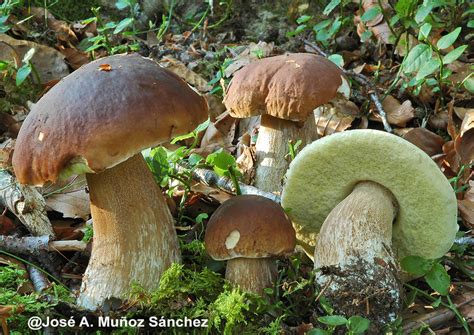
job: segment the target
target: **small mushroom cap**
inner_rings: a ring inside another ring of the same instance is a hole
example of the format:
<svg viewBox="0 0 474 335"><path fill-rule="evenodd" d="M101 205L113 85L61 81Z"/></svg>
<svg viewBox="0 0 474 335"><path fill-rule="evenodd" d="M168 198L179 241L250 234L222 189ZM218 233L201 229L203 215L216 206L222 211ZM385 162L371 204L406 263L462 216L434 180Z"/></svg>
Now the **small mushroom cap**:
<svg viewBox="0 0 474 335"><path fill-rule="evenodd" d="M398 203L399 210L394 223L392 236L393 248L400 259L409 255L415 255L427 258L438 258L445 254L453 244L458 227L457 222L457 204L455 194L448 181L430 157L417 147L409 142L392 134L374 130L352 130L328 136L314 142L303 149L292 162L286 176L286 182L282 195L282 206L286 209L291 209L289 214L297 232L297 239L314 247L317 235L324 221L333 208L351 193L356 183L363 181L372 181L382 185L392 192Z"/></svg>
<svg viewBox="0 0 474 335"><path fill-rule="evenodd" d="M295 232L288 217L280 205L264 197L255 195L240 195L225 201L214 213L208 222L205 237L206 250L214 260L225 260L242 257L247 258L265 258L289 254L293 252L296 244Z"/></svg>
<svg viewBox="0 0 474 335"><path fill-rule="evenodd" d="M267 114L277 118L295 121L305 121L315 108L328 102L336 97L338 90L343 85L342 72L335 64L323 57L306 53L295 53L266 58L253 62L236 72L228 88L224 101L225 105L230 112L231 116L238 118L246 118L259 115Z"/></svg>
<svg viewBox="0 0 474 335"><path fill-rule="evenodd" d="M15 173L20 183L25 184L41 185L49 181L54 182L68 169L72 172L98 172L119 164L142 150L159 144L177 135L188 133L207 119L207 102L176 75L158 65L153 60L133 54L106 57L92 62L80 68L60 81L35 104L22 126L18 136L13 157L13 165Z"/></svg>

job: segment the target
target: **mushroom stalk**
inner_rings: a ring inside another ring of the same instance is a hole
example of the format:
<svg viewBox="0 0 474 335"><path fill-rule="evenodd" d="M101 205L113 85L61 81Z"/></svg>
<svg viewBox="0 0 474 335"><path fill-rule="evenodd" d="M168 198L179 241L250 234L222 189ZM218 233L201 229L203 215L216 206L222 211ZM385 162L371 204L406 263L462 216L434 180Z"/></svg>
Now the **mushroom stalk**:
<svg viewBox="0 0 474 335"><path fill-rule="evenodd" d="M284 157L289 153L288 144L291 139L295 144L297 140L302 140L301 148L310 143L318 138L317 129L314 117L312 113L302 125L296 122L280 119L266 114L261 116L261 124L259 129L259 133L256 145L257 166L255 178L255 186L260 189L266 192L280 192L282 188L282 180L289 166L289 161Z"/></svg>
<svg viewBox="0 0 474 335"><path fill-rule="evenodd" d="M324 222L317 240L315 250L315 268L321 270L317 275L316 281L323 291L325 296L330 299L337 312L348 316L355 315L365 316L372 320L374 327L381 327L389 322L394 321L401 307L399 270L392 251L392 226L398 207L396 200L389 190L377 183L368 181L357 183L350 195L348 196L332 210Z"/></svg>
<svg viewBox="0 0 474 335"><path fill-rule="evenodd" d="M86 174L89 187L94 236L92 254L83 279L78 304L92 310L111 302L111 298L125 299L131 285L134 281L148 290L157 288L161 274L174 262L180 262L180 255L177 237L174 228L173 219L159 187L156 183L142 156L138 154L124 162L99 174Z"/></svg>
<svg viewBox="0 0 474 335"><path fill-rule="evenodd" d="M277 277L277 268L275 260L271 258L237 258L228 260L225 277L228 280L233 284L240 287L243 291L255 293L262 296L265 288L272 287Z"/></svg>

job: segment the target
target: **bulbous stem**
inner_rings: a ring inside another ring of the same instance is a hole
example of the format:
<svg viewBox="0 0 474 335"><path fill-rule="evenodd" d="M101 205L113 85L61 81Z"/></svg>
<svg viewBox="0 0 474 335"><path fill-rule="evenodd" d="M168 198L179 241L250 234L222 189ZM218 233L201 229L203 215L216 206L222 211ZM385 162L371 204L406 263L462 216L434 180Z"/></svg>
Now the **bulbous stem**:
<svg viewBox="0 0 474 335"><path fill-rule="evenodd" d="M258 294L262 296L265 288L272 287L277 277L277 268L275 260L271 258L262 258L258 259L250 258L236 258L227 261L227 265L225 277L229 281L236 286L240 286L241 290Z"/></svg>
<svg viewBox="0 0 474 335"><path fill-rule="evenodd" d="M347 316L358 315L365 316L373 321L373 332L377 332L387 323L394 320L401 307L401 287L399 277L398 265L391 249L392 231L392 224L397 212L397 203L391 192L379 184L368 181L358 183L350 195L335 207L328 216L322 227L316 243L314 258L315 262L315 268L322 270L317 272L317 283L324 291L324 295L330 299L337 312Z"/></svg>
<svg viewBox="0 0 474 335"><path fill-rule="evenodd" d="M260 128L256 146L257 166L255 178L255 186L263 191L280 193L282 188L282 180L289 166L289 159L284 159L288 152L288 143L290 139L295 143L299 140L303 140L299 149L302 149L306 144L310 143L318 138L314 115L311 115L302 126L292 121L279 119L268 115L262 115Z"/></svg>
<svg viewBox="0 0 474 335"><path fill-rule="evenodd" d="M148 290L157 288L161 274L174 262L180 262L179 246L172 217L159 187L156 183L142 156L138 154L124 162L99 174L87 174L94 234L92 254L83 279L78 304L88 309L107 308L108 302L112 303L112 298L125 299L132 283L136 282Z"/></svg>

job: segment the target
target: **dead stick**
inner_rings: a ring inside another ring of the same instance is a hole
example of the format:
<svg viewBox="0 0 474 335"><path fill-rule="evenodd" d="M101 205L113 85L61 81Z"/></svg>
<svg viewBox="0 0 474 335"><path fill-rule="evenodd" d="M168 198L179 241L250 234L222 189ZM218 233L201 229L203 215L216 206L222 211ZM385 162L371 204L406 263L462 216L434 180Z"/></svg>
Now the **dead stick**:
<svg viewBox="0 0 474 335"><path fill-rule="evenodd" d="M377 93L377 89L368 78L361 74L357 74L351 70L342 69L345 74L353 79L360 84L364 86L369 87L369 93L368 91L369 96L373 102L382 120L384 128L387 132L392 133L393 131L387 119L387 116ZM329 57L323 50L313 43L306 40L305 39L304 43L311 48L324 57Z"/></svg>
<svg viewBox="0 0 474 335"><path fill-rule="evenodd" d="M21 222L25 225L32 235L48 235L54 238L54 232L47 216L45 208L46 206L45 201L41 194L37 191L35 187L18 184L12 176L5 170L0 170L0 205L6 206L10 211L18 217Z"/></svg>
<svg viewBox="0 0 474 335"><path fill-rule="evenodd" d="M216 173L210 170L201 168L196 168L191 171L193 179L209 186L215 186L225 191L234 193L235 191L233 183L230 178L218 176ZM272 193L262 191L256 187L244 184L239 182L240 189L242 194L248 194L259 195L265 197L278 203L281 201L279 196ZM190 169L186 166L178 164L174 167L178 172L187 171Z"/></svg>
<svg viewBox="0 0 474 335"><path fill-rule="evenodd" d="M415 331L421 327L427 325L431 328L441 325L451 320L455 317L455 313L451 309L443 307L445 308L440 308L430 313L420 316L414 320L409 320L403 327L403 334L409 334ZM465 305L469 304L474 301L474 298L472 298L460 304L456 304L456 308L459 308Z"/></svg>
<svg viewBox="0 0 474 335"><path fill-rule="evenodd" d="M41 236L30 236L24 237L4 236L0 235L0 248L11 253L20 254L26 254L39 255L41 251L84 251L87 245L85 242L76 240L51 241L49 236L45 235Z"/></svg>

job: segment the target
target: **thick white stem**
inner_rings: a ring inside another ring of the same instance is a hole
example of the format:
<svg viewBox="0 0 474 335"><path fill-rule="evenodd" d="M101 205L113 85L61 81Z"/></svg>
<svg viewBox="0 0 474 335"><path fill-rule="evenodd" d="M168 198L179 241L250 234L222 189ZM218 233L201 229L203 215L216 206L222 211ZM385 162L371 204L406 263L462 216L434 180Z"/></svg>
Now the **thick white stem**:
<svg viewBox="0 0 474 335"><path fill-rule="evenodd" d="M361 182L355 186L351 194L335 207L328 216L322 227L316 243L314 258L315 268L321 270L317 272L316 282L324 291L324 295L330 299L337 312L348 316L359 315L367 317L373 321L373 331L377 332L385 324L395 319L401 306L400 285L398 265L391 249L392 231L392 224L397 211L397 203L391 192L379 184L372 182Z"/></svg>
<svg viewBox="0 0 474 335"><path fill-rule="evenodd" d="M244 258L237 258L228 260L225 278L235 285L240 287L242 291L252 292L261 295L264 293L264 288L272 287L277 277L277 268L275 260L271 258L256 259Z"/></svg>
<svg viewBox="0 0 474 335"><path fill-rule="evenodd" d="M162 273L174 262L180 262L179 246L172 217L160 189L157 185L142 156L139 154L120 164L99 174L88 174L87 179L90 192L91 208L94 234L92 254L83 279L78 304L88 309L109 308L108 303L113 303L113 298L126 299L132 283L136 282L147 290L156 289Z"/></svg>
<svg viewBox="0 0 474 335"><path fill-rule="evenodd" d="M266 192L275 192L280 193L282 188L282 180L289 166L289 159L284 159L288 152L288 144L291 139L295 144L298 140L302 140L302 144L298 149L302 149L306 144L310 143L318 138L314 115L311 115L302 126L294 122L280 119L267 115L263 115L261 119L261 124L256 145L257 166L254 186Z"/></svg>

